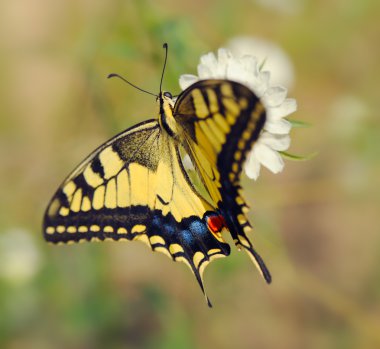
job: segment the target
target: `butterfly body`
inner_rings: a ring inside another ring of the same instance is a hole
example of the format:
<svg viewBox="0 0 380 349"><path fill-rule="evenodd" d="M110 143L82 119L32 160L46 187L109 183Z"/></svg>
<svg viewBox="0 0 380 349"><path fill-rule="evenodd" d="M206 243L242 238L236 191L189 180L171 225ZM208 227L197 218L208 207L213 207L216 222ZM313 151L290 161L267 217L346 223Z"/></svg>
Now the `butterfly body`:
<svg viewBox="0 0 380 349"><path fill-rule="evenodd" d="M204 292L202 276L205 267L213 259L229 255L230 247L223 239L222 232L230 232L236 245L245 250L258 267L265 279L270 282L270 275L261 258L254 249L246 234L250 228L245 212L248 208L241 195L240 176L247 153L257 139L265 121L265 111L261 103L252 91L240 84L225 80L204 80L196 83L181 93L175 103L169 93L163 91L158 97L159 112L157 119L143 122L119 134L93 152L63 183L53 197L46 211L44 222L44 235L46 240L54 243L87 240L138 240L147 244L152 250L164 253L174 260L186 263L191 269ZM185 157L189 158L193 171L185 168Z"/></svg>

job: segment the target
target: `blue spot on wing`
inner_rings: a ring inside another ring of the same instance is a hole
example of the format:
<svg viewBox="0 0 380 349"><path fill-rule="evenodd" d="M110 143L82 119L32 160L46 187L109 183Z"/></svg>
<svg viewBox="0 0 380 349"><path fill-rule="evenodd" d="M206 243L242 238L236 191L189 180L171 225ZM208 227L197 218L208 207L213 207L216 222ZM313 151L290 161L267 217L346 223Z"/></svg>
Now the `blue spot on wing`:
<svg viewBox="0 0 380 349"><path fill-rule="evenodd" d="M192 233L198 237L200 237L208 233L208 230L205 224L202 222L198 220L194 220L194 221L190 223L189 228Z"/></svg>
<svg viewBox="0 0 380 349"><path fill-rule="evenodd" d="M152 224L151 222L153 228L161 227L162 223L162 221L160 217L162 216L159 215L154 215L152 220Z"/></svg>
<svg viewBox="0 0 380 349"><path fill-rule="evenodd" d="M184 244L189 245L191 246L194 242L194 238L192 232L188 230L182 230L181 233L181 240L182 240Z"/></svg>
<svg viewBox="0 0 380 349"><path fill-rule="evenodd" d="M176 230L175 226L171 224L164 224L163 228L166 233L170 235L174 235Z"/></svg>

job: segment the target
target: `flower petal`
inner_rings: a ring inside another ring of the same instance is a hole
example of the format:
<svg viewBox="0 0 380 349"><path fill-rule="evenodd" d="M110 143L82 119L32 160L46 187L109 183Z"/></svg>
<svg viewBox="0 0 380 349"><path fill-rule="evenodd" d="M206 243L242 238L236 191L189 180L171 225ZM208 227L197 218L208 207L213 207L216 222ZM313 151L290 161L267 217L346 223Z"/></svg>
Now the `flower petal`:
<svg viewBox="0 0 380 349"><path fill-rule="evenodd" d="M284 166L284 162L282 158L279 153L275 151L268 146L260 143L261 142L257 142L254 147L258 147L257 148L255 152L257 159L263 166L267 167L270 171L274 173L278 173L282 171Z"/></svg>
<svg viewBox="0 0 380 349"><path fill-rule="evenodd" d="M266 71L262 72L260 72L257 78L251 78L249 82L250 86L249 87L256 93L259 98L262 98L266 90L268 89L269 85L270 73Z"/></svg>
<svg viewBox="0 0 380 349"><path fill-rule="evenodd" d="M188 154L184 154L186 155L182 158L182 161L183 165L186 170L195 170L195 168L193 162L192 163L190 156Z"/></svg>
<svg viewBox="0 0 380 349"><path fill-rule="evenodd" d="M231 54L230 51L224 48L220 48L219 50L218 48L218 60L219 64L223 65L227 65L231 58Z"/></svg>
<svg viewBox="0 0 380 349"><path fill-rule="evenodd" d="M239 62L235 61L231 61L228 65L226 71L226 78L229 80L235 81L247 85L247 75L245 70Z"/></svg>
<svg viewBox="0 0 380 349"><path fill-rule="evenodd" d="M215 54L212 52L210 52L206 54L201 56L200 60L200 64L205 66L209 68L211 70L215 69L215 66L216 68L218 62L217 61Z"/></svg>
<svg viewBox="0 0 380 349"><path fill-rule="evenodd" d="M275 120L274 121L269 118L268 118L264 126L265 130L271 133L278 134L287 134L290 132L291 128L291 123L285 119Z"/></svg>
<svg viewBox="0 0 380 349"><path fill-rule="evenodd" d="M199 64L198 67L198 73L199 79L205 79L214 78L214 77L211 70L208 66L203 64Z"/></svg>
<svg viewBox="0 0 380 349"><path fill-rule="evenodd" d="M287 89L285 87L279 86L274 86L267 89L263 97L263 101L264 101L267 107L278 107L285 101L287 93Z"/></svg>
<svg viewBox="0 0 380 349"><path fill-rule="evenodd" d="M239 60L242 66L246 72L247 74L247 76L251 76L258 79L259 73L257 58L253 56L247 55L244 56L239 59Z"/></svg>
<svg viewBox="0 0 380 349"><path fill-rule="evenodd" d="M260 139L260 142L267 145L271 148L277 151L284 151L288 149L290 145L290 136L287 134L282 135L276 134L272 134L268 132L264 131L260 136L259 141Z"/></svg>
<svg viewBox="0 0 380 349"><path fill-rule="evenodd" d="M268 118L272 120L276 120L288 115L296 111L297 107L297 103L296 103L295 99L285 99L285 100L280 106L273 108L268 108L267 114Z"/></svg>
<svg viewBox="0 0 380 349"><path fill-rule="evenodd" d="M252 179L257 180L258 176L259 178L260 170L261 166L260 163L256 157L254 151L252 150L250 154L249 153L248 158L245 164L245 171L247 176Z"/></svg>
<svg viewBox="0 0 380 349"><path fill-rule="evenodd" d="M179 84L182 90L184 90L194 83L198 81L199 80L197 76L196 75L188 74L184 74L180 76L179 80Z"/></svg>

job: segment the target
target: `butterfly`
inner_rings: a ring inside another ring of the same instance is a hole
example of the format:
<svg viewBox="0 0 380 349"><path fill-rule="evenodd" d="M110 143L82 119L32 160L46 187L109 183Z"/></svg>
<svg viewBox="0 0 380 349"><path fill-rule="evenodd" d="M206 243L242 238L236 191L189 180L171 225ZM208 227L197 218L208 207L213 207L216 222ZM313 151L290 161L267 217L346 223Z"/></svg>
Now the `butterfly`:
<svg viewBox="0 0 380 349"><path fill-rule="evenodd" d="M44 237L48 242L57 243L108 240L120 241L124 239L143 242L153 250L166 254L174 261L184 262L193 272L209 305L210 301L205 292L203 281L203 271L212 260L230 255L230 247L221 234L230 233L237 247L246 251L266 281L271 283L271 276L261 257L254 248L246 234L252 229L246 215L248 207L242 196L240 182L242 167L248 153L259 136L266 120L265 108L259 99L251 90L239 83L227 80L209 79L196 82L185 90L174 100L170 92L161 92L157 97L159 111L157 118L142 122L118 134L91 153L64 181L52 198L46 210L43 225Z"/></svg>

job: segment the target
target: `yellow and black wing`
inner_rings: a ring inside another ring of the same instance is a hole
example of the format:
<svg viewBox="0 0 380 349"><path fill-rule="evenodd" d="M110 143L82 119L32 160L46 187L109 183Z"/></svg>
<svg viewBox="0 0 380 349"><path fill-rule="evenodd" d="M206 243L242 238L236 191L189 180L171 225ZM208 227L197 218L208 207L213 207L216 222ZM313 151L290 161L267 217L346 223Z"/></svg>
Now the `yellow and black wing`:
<svg viewBox="0 0 380 349"><path fill-rule="evenodd" d="M51 200L46 211L44 219L44 236L47 241L55 243L78 242L82 240L118 240L123 239L144 241L152 250L163 252L176 261L185 262L194 273L203 291L202 274L205 267L212 259L227 256L230 252L229 245L224 242L220 232L224 228L219 209L202 198L189 179L180 158L180 144L163 132L157 120L149 120L125 131L97 149L64 181Z"/></svg>
<svg viewBox="0 0 380 349"><path fill-rule="evenodd" d="M243 165L247 155L258 138L266 119L264 106L252 91L239 83L225 80L203 80L192 85L179 96L174 107L173 115L182 129L182 137L184 145L210 196L221 212L236 244L239 248L243 247L257 266L267 282L271 282L271 277L260 255L256 252L246 234L251 228L247 218L244 213L248 208L241 194L240 177Z"/></svg>

